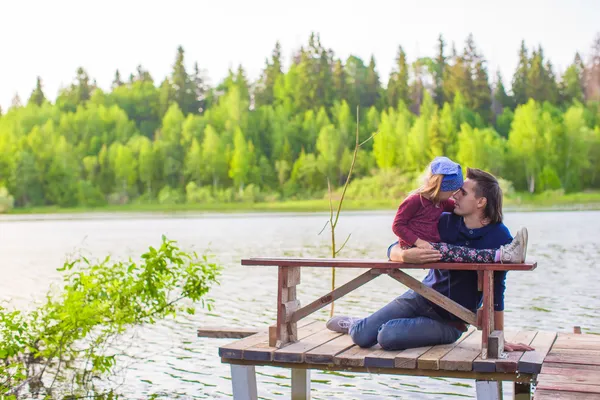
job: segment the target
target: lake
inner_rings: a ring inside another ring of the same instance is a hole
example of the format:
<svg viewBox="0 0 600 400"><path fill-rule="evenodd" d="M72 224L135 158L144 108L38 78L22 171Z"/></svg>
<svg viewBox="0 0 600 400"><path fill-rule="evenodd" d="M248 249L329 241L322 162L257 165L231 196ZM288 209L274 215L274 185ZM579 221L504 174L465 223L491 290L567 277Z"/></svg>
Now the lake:
<svg viewBox="0 0 600 400"><path fill-rule="evenodd" d="M265 328L275 321L276 267L241 267L240 258L263 256L288 256L323 257L329 254L329 233L318 234L329 217L322 213L280 214L211 214L189 213L165 214L13 215L12 216L0 216L0 299L10 300L16 307L26 307L39 300L61 276L56 270L69 255L80 253L93 258L139 256L151 245L159 245L162 234L178 242L183 249L211 253L224 268L220 285L209 294L215 301L215 309L210 312L198 306L196 315L179 317L153 326L135 329L117 346L129 355L120 359L122 371L114 381L128 398L145 398L152 394L162 394L166 398L231 398L230 366L221 364L216 349L229 340L196 338L196 329L202 325ZM538 268L532 272L508 272L505 323L508 329L520 328L571 331L573 326L580 325L585 333L600 332L597 260L600 256L600 212L507 213L505 222L513 234L521 225L529 229L528 259L538 261ZM312 371L312 394L314 399L374 399L389 398L412 399L440 399L475 396L474 381ZM338 226L337 241L341 244L350 233L349 243L339 256L357 258L384 258L387 247L394 239L391 229L394 211L384 212L343 212ZM336 302L336 313L362 316L384 305L406 289L388 277L380 277ZM290 389L289 370L257 366L259 396L266 399L289 398ZM330 290L330 269L303 269L302 282L298 289L298 297L304 305ZM338 286L359 274L360 270L338 271ZM326 307L313 316L326 320L329 311ZM427 271L416 270L410 273L420 280ZM511 392L510 385L505 384L505 394Z"/></svg>

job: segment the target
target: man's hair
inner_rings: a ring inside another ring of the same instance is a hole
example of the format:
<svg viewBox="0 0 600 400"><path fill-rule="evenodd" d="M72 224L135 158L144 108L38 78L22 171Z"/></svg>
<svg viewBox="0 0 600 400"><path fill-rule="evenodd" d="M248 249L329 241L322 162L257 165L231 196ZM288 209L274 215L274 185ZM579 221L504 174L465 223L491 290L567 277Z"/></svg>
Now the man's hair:
<svg viewBox="0 0 600 400"><path fill-rule="evenodd" d="M467 177L468 179L476 182L475 189L475 197L480 198L485 197L487 200L484 212L484 217L488 219L490 223L499 223L503 221L502 205L503 199L503 195L498 180L491 174L479 169L467 168Z"/></svg>

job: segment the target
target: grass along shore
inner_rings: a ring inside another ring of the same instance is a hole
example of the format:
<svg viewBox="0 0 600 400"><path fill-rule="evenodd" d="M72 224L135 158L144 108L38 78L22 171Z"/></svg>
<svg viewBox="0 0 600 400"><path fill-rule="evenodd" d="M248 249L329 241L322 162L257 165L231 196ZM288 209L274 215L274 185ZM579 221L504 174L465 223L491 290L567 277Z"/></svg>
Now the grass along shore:
<svg viewBox="0 0 600 400"><path fill-rule="evenodd" d="M194 211L207 212L322 212L329 211L329 201L325 199L314 199L310 200L288 200L273 202L245 203L237 202L233 203L178 204L168 205L155 203L143 204L109 205L93 208L78 207L74 208L62 208L54 206L27 208L16 208L11 210L6 214L67 214L71 213L110 212L190 212ZM506 211L545 211L568 210L600 210L600 192L586 192L567 194L550 192L541 194L518 193L505 197L504 207ZM357 200L346 198L342 209L356 211L379 210L395 210L398 206L401 199L383 199Z"/></svg>

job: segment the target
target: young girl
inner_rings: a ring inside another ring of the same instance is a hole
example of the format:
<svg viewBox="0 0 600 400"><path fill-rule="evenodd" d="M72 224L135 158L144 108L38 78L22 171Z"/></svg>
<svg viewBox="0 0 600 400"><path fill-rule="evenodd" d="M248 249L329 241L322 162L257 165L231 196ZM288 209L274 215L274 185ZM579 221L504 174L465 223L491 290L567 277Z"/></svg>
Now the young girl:
<svg viewBox="0 0 600 400"><path fill-rule="evenodd" d="M519 230L513 242L498 249L476 249L440 243L441 239L438 230L438 220L443 212L452 212L454 208L454 202L450 197L463 186L463 177L460 165L445 157L436 157L430 165L425 182L422 186L410 194L400 205L393 223L393 231L399 238L399 246L404 249L415 247L438 250L441 255L441 262L490 263L498 262L507 263L524 263L527 244L527 232L525 228Z"/></svg>

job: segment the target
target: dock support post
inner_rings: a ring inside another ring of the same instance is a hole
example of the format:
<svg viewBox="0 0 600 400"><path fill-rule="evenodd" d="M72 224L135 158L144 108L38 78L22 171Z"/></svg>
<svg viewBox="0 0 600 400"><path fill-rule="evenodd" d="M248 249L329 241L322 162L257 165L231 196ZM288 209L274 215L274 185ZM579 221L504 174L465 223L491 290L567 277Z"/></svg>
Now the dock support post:
<svg viewBox="0 0 600 400"><path fill-rule="evenodd" d="M503 400L502 387L502 383L498 381L482 380L476 380L476 396L477 400Z"/></svg>
<svg viewBox="0 0 600 400"><path fill-rule="evenodd" d="M531 384L527 383L521 383L515 382L514 385L514 400L531 400Z"/></svg>
<svg viewBox="0 0 600 400"><path fill-rule="evenodd" d="M292 400L310 400L310 370L306 369L292 369L291 379L292 383Z"/></svg>
<svg viewBox="0 0 600 400"><path fill-rule="evenodd" d="M237 365L231 364L231 371L233 394L233 400L257 400L257 387L255 370L255 366Z"/></svg>

